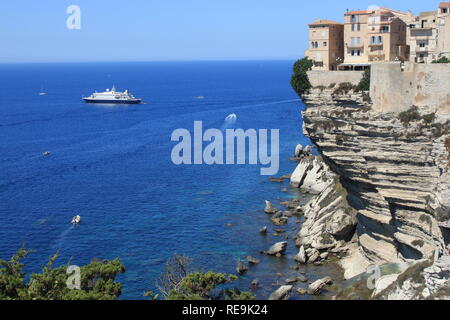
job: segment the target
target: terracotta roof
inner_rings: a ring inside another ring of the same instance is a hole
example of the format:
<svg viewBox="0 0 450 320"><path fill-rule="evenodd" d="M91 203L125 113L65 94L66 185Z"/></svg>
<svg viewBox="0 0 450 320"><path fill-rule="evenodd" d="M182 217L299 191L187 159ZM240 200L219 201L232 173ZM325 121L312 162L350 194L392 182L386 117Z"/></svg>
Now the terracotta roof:
<svg viewBox="0 0 450 320"><path fill-rule="evenodd" d="M353 15L368 14L372 13L374 11L364 10L360 10L358 11L350 11L345 13L345 15Z"/></svg>
<svg viewBox="0 0 450 320"><path fill-rule="evenodd" d="M441 2L439 6L439 8L450 8L450 2Z"/></svg>
<svg viewBox="0 0 450 320"><path fill-rule="evenodd" d="M320 25L342 25L341 23L330 20L322 20L318 19L318 20L314 22L309 24L309 26Z"/></svg>

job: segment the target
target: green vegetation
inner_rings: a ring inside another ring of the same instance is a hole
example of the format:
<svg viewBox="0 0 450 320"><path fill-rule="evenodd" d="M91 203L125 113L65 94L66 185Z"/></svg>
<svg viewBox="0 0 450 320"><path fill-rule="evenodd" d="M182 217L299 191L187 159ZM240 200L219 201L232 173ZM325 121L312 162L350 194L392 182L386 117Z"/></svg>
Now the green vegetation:
<svg viewBox="0 0 450 320"><path fill-rule="evenodd" d="M371 73L370 68L365 70L362 78L357 87L359 91L369 91L370 89L370 85L371 77L370 79Z"/></svg>
<svg viewBox="0 0 450 320"><path fill-rule="evenodd" d="M294 64L293 70L293 74L291 78L291 85L295 92L301 97L305 94L308 93L311 88L311 85L307 73L308 69L309 71L313 65L313 61L306 57L299 60Z"/></svg>
<svg viewBox="0 0 450 320"><path fill-rule="evenodd" d="M48 264L42 269L42 273L36 274L32 274L28 283L25 283L25 272L23 271L25 266L21 261L28 256L31 252L22 248L8 261L0 260L0 300L113 300L118 298L121 293L121 284L114 281L117 275L125 272L125 268L121 263L119 259L112 260L94 261L87 265L80 268L81 274L80 289L70 290L66 284L70 276L67 272L69 265L54 267L54 264L58 257L58 253L50 258Z"/></svg>
<svg viewBox="0 0 450 320"><path fill-rule="evenodd" d="M218 287L228 284L238 279L235 275L227 275L210 271L204 272L193 270L192 266L192 262L190 258L182 255L175 255L172 259L167 262L165 268L165 272L160 276L159 283L159 290L163 299L170 300L211 300L215 299L236 300L252 300L256 297L249 292L241 292L234 288L224 288L218 290ZM154 295L149 293L148 296L155 297Z"/></svg>
<svg viewBox="0 0 450 320"><path fill-rule="evenodd" d="M436 118L436 114L435 113L431 113L426 115L425 115L422 117L426 124L429 124L433 123Z"/></svg>
<svg viewBox="0 0 450 320"><path fill-rule="evenodd" d="M418 111L418 107L416 106L411 106L409 110L399 113L398 118L405 126L409 124L410 122L417 121L421 120L421 117Z"/></svg>
<svg viewBox="0 0 450 320"><path fill-rule="evenodd" d="M442 63L447 64L445 63L450 63L450 59L449 59L446 57L442 57L436 60L433 60L432 63L437 64Z"/></svg>

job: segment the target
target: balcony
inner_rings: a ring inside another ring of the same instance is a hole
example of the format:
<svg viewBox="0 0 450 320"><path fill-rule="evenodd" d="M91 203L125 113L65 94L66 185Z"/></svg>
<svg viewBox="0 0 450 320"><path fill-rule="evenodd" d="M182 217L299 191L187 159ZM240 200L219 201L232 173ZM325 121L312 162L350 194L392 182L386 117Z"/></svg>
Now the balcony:
<svg viewBox="0 0 450 320"><path fill-rule="evenodd" d="M418 46L416 47L415 48L415 52L426 52L430 51L429 47L428 46L424 47L420 47Z"/></svg>
<svg viewBox="0 0 450 320"><path fill-rule="evenodd" d="M384 52L373 52L368 54L369 60L369 61L373 62L380 61L385 61L385 56Z"/></svg>
<svg viewBox="0 0 450 320"><path fill-rule="evenodd" d="M371 42L369 45L369 47L381 47L382 50L383 46L383 42Z"/></svg>
<svg viewBox="0 0 450 320"><path fill-rule="evenodd" d="M361 43L346 43L347 48L352 49L357 49L364 48L364 46L363 42L359 42Z"/></svg>

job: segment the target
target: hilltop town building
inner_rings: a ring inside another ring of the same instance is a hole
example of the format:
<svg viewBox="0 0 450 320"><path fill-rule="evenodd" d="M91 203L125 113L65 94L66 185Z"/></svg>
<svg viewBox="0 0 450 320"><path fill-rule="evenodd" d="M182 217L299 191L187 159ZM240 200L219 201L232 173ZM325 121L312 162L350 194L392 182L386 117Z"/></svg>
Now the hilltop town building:
<svg viewBox="0 0 450 320"><path fill-rule="evenodd" d="M313 70L337 70L338 65L343 62L344 54L344 48L343 44L344 34L344 28L343 24L329 20L317 20L316 22L309 24L309 31L310 47L305 53L306 56L314 62Z"/></svg>
<svg viewBox="0 0 450 320"><path fill-rule="evenodd" d="M442 57L450 58L450 2L441 2L437 11L422 12L417 16L410 12L405 12L384 8L379 8L355 11L349 11L344 14L344 24L328 20L319 20L309 25L309 33L310 45L305 55L315 62L312 70L364 70L374 63L397 61L401 62L408 61L419 63L430 63Z"/></svg>
<svg viewBox="0 0 450 320"><path fill-rule="evenodd" d="M410 36L409 44L411 49L411 57L410 61L418 63L430 63L444 56L448 58L450 57L450 2L442 2L439 6L438 10L429 12L422 12L410 26L409 30Z"/></svg>
<svg viewBox="0 0 450 320"><path fill-rule="evenodd" d="M356 70L364 69L374 62L403 61L408 60L408 52L406 43L407 27L406 23L397 15L387 9L380 9L376 10L351 11L344 14L344 42L345 47L344 62L339 68L345 70L345 69Z"/></svg>

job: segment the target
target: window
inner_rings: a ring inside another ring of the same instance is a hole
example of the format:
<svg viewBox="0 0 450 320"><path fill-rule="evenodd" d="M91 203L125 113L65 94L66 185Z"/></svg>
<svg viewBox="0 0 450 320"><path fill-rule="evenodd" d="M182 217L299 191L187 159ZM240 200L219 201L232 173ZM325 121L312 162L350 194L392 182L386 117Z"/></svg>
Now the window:
<svg viewBox="0 0 450 320"><path fill-rule="evenodd" d="M381 32L384 33L388 33L389 31L389 26L382 26L381 28Z"/></svg>
<svg viewBox="0 0 450 320"><path fill-rule="evenodd" d="M351 27L351 31L354 32L355 30L355 24L352 24Z"/></svg>
<svg viewBox="0 0 450 320"><path fill-rule="evenodd" d="M359 22L357 25L357 31L361 31L361 25Z"/></svg>
<svg viewBox="0 0 450 320"><path fill-rule="evenodd" d="M355 50L351 50L351 56L355 56Z"/></svg>
<svg viewBox="0 0 450 320"><path fill-rule="evenodd" d="M323 42L323 46L326 47L327 47L327 42Z"/></svg>

